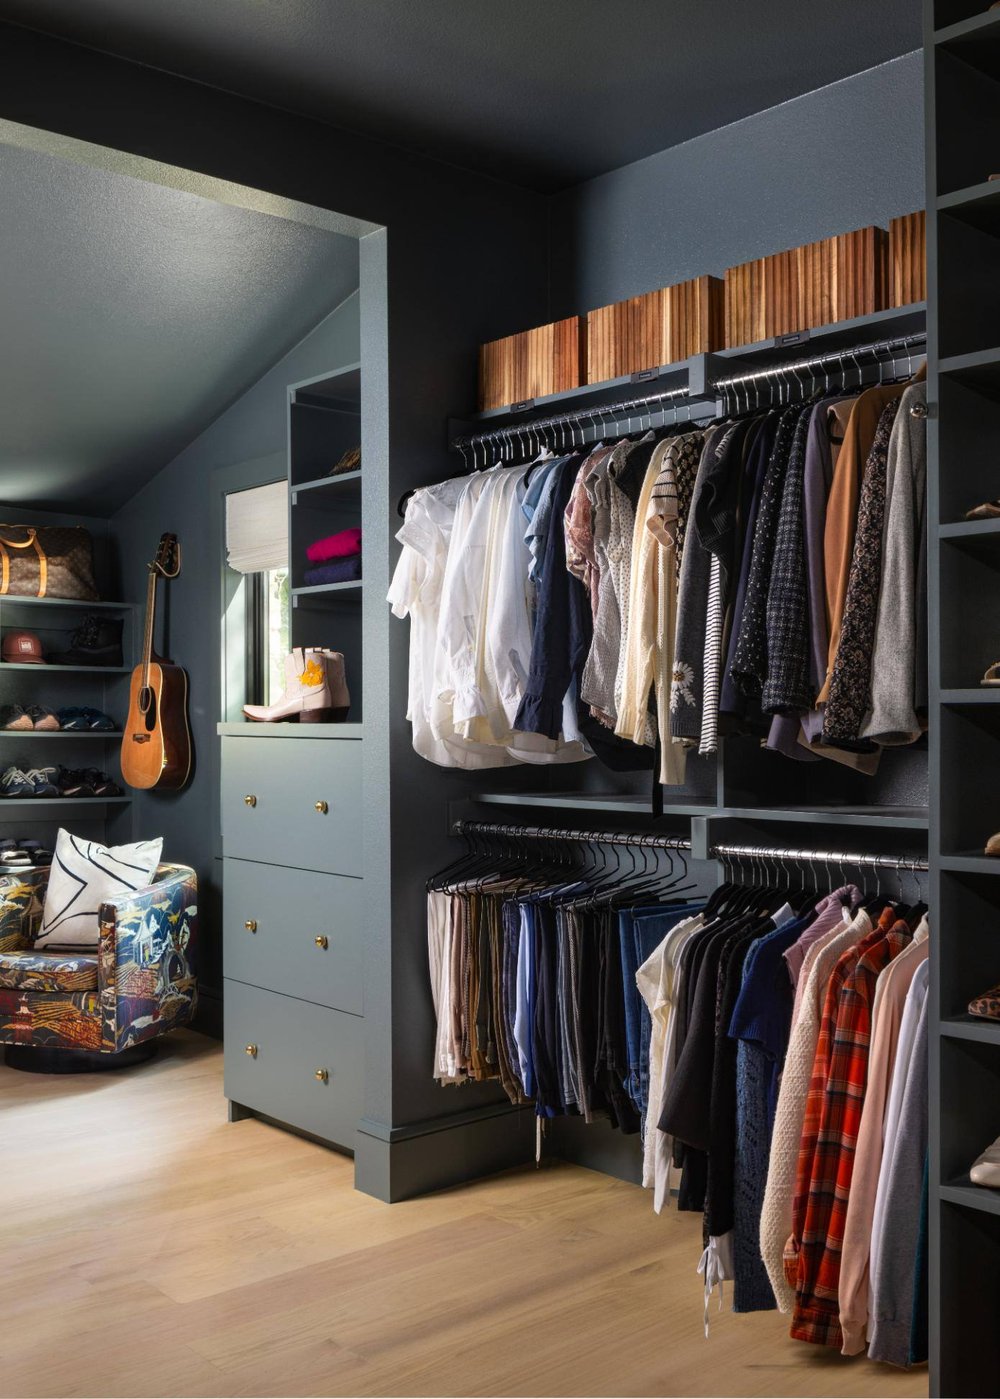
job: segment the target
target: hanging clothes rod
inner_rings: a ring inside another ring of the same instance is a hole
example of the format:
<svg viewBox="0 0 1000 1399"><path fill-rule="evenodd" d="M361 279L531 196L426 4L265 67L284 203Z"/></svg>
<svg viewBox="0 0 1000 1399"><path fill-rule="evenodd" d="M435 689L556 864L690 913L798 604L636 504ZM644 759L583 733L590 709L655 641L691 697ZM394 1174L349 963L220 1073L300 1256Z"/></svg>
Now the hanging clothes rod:
<svg viewBox="0 0 1000 1399"><path fill-rule="evenodd" d="M452 826L455 835L492 835L583 844L623 845L657 849L691 851L691 840L646 832L573 830L499 823L459 820ZM908 855L820 850L746 844L720 844L709 847L710 858L726 860L768 860L845 865L857 868L874 868L898 871L928 871L928 862Z"/></svg>
<svg viewBox="0 0 1000 1399"><path fill-rule="evenodd" d="M539 840L550 840L571 843L597 843L611 845L630 845L662 849L691 850L691 840L644 832L571 830L500 823L459 820L453 824L453 833L457 835L475 834L492 835L501 835Z"/></svg>
<svg viewBox="0 0 1000 1399"><path fill-rule="evenodd" d="M828 367L847 368L849 363L860 372L862 367L858 362L862 356L873 355L873 364L888 356L894 357L926 344L926 333L921 331L907 335L854 347L846 348L765 367L761 369L712 381L712 390L724 394L729 390L762 381L779 379L797 375L798 371L817 370L821 372Z"/></svg>
<svg viewBox="0 0 1000 1399"><path fill-rule="evenodd" d="M490 430L453 439L452 446L458 450L478 444L502 441L561 426L571 426L589 421L595 426L609 417L617 418L632 413L648 416L642 411L664 406L674 401L690 397L689 387L685 385L674 389L610 403L593 405L514 425Z"/></svg>

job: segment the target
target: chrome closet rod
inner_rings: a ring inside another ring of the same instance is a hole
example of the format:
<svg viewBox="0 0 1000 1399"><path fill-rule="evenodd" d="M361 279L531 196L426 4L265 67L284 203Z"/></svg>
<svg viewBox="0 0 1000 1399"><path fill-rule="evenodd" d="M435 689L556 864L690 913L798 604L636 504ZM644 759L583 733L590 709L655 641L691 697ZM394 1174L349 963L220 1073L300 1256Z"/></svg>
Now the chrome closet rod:
<svg viewBox="0 0 1000 1399"><path fill-rule="evenodd" d="M631 845L664 849L691 850L691 841L687 839L640 832L571 830L515 824L459 820L453 824L453 834L469 834L503 835L533 839L563 841L569 843L585 843L589 842L612 845Z"/></svg>
<svg viewBox="0 0 1000 1399"><path fill-rule="evenodd" d="M453 834L501 835L531 839L614 845L632 845L641 847L691 851L691 840L642 832L575 830L513 824L458 820L453 825ZM928 871L928 862L908 855L898 855L806 849L748 844L720 844L709 847L710 858L739 860L743 859L784 860L848 865L857 868L876 868L907 871Z"/></svg>
<svg viewBox="0 0 1000 1399"><path fill-rule="evenodd" d="M525 422L453 439L452 447L459 450L477 444L506 439L539 430L580 423L588 418L595 423L608 417L633 412L667 403L690 396L689 386L685 385L677 388L635 398L604 404L597 404L540 419L532 419Z"/></svg>
<svg viewBox="0 0 1000 1399"><path fill-rule="evenodd" d="M858 346L848 347L793 361L776 364L743 374L726 377L712 381L711 389L725 393L729 389L768 379L778 379L788 375L794 375L797 371L832 366L847 367L847 361L852 361L860 371L861 366L856 364L858 357L873 353L877 359L888 354L894 354L926 344L926 333L922 331L908 335Z"/></svg>

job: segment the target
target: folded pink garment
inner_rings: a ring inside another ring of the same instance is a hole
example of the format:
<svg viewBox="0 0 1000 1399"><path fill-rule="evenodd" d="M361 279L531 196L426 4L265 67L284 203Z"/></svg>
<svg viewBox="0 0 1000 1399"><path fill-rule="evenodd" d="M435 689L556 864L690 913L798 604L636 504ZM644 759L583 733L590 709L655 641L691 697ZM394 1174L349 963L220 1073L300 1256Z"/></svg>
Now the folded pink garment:
<svg viewBox="0 0 1000 1399"><path fill-rule="evenodd" d="M348 557L361 553L361 528L351 528L312 543L307 548L306 552L309 561L313 563L322 563L337 558Z"/></svg>

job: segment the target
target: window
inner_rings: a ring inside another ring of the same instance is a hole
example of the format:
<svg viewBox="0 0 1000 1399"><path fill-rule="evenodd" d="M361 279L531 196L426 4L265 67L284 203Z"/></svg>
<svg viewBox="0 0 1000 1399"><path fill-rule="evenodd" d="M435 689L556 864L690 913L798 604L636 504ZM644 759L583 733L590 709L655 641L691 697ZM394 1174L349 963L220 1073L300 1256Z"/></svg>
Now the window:
<svg viewBox="0 0 1000 1399"><path fill-rule="evenodd" d="M267 704L277 699L284 690L284 660L289 651L288 501L287 482L283 480L226 495L226 545L228 566L243 577L233 596L234 605L243 612L243 657L229 656L226 673L236 682L236 693L243 692L240 702Z"/></svg>

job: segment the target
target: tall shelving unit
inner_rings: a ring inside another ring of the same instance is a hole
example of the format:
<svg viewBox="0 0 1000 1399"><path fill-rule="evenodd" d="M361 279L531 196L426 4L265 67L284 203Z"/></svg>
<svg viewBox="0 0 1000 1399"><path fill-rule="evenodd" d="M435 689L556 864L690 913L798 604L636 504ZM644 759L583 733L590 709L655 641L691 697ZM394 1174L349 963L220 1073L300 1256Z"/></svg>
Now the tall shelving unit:
<svg viewBox="0 0 1000 1399"><path fill-rule="evenodd" d="M362 494L362 470L332 476L326 474L346 451L361 443L361 367L357 363L289 387L288 416L290 511L290 629L292 646L326 646L344 653L351 700L351 721L360 721L362 697L362 614L363 580L310 586L305 583L306 548L313 540L361 524Z"/></svg>
<svg viewBox="0 0 1000 1399"><path fill-rule="evenodd" d="M1000 862L982 854L986 840L1000 825L997 774L1000 769L1000 693L976 686L985 669L1000 657L1000 521L966 522L966 510L997 495L997 460L1000 449L1000 184L988 178L1000 169L1000 13L981 0L925 0L928 233L928 428L931 753L931 887L935 918L931 970L930 1043L930 1163L931 1394L994 1396L1000 1380L1000 1193L970 1184L969 1165L1000 1133L1000 1024L968 1016L968 1000L1000 981Z"/></svg>
<svg viewBox="0 0 1000 1399"><path fill-rule="evenodd" d="M46 653L70 647L70 634L87 612L123 620L123 663L120 667L0 662L0 703L40 704L56 710L67 705L88 705L108 713L117 722L115 731L36 731L0 730L0 772L12 765L27 768L61 765L70 768L99 767L121 785L119 754L121 727L127 708L127 682L136 645L136 608L132 603L80 601L7 595L0 597L0 637L9 630L24 629L38 633ZM29 835L51 845L58 826L71 823L75 833L115 843L131 839L131 798L126 791L122 796L86 798L56 797L0 798L0 827L4 834Z"/></svg>

